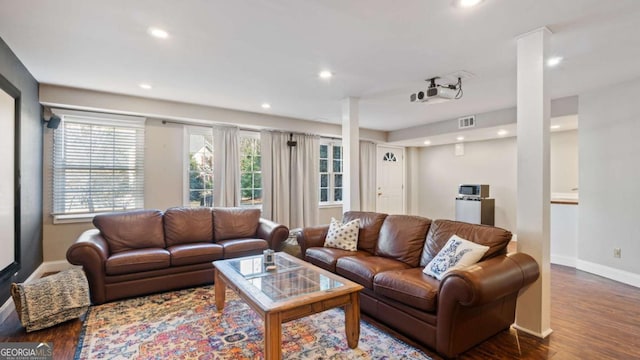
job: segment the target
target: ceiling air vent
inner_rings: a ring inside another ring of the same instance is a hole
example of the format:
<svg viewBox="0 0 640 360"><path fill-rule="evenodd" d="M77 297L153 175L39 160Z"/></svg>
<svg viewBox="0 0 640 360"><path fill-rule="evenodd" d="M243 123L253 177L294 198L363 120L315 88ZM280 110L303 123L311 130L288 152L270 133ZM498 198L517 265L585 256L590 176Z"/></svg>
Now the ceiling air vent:
<svg viewBox="0 0 640 360"><path fill-rule="evenodd" d="M474 114L473 116L469 116L463 117L458 119L458 127L459 129L463 129L475 127L476 123Z"/></svg>

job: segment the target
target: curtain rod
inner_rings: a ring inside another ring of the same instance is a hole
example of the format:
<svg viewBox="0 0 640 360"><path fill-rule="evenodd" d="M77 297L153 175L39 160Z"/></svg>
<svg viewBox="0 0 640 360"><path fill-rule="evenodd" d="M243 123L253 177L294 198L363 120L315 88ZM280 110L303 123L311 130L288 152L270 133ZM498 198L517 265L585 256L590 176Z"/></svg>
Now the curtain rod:
<svg viewBox="0 0 640 360"><path fill-rule="evenodd" d="M243 131L255 132L266 131L277 132L296 135L309 135L318 136L323 139L333 140L337 140L342 141L342 137L319 135L319 134L299 132L293 131L289 131L273 128L259 128L245 127L239 126L237 127ZM160 120L164 124L173 124L195 126L203 127L226 126L237 126L237 125L230 124L226 123L205 123L196 121L180 120L170 120L154 118L152 119L156 120Z"/></svg>
<svg viewBox="0 0 640 360"><path fill-rule="evenodd" d="M205 123L193 121L177 120L173 120L157 119L155 120L160 120L163 125L170 124L186 125L190 126L207 127L209 128L218 126L223 127L233 127L237 125L226 124L224 123ZM247 131L252 131L257 132L260 130L246 127L237 126L240 130Z"/></svg>
<svg viewBox="0 0 640 360"><path fill-rule="evenodd" d="M226 126L235 126L230 124L220 123L204 123L193 121L177 120L155 119L160 121L164 124L173 124L195 126L203 127ZM315 134L281 130L282 129L264 128L261 130L291 134L296 135L313 135L318 136L325 139L336 140L340 140L342 139L337 137L323 136ZM260 132L260 129L245 127L238 126L239 129L245 131Z"/></svg>

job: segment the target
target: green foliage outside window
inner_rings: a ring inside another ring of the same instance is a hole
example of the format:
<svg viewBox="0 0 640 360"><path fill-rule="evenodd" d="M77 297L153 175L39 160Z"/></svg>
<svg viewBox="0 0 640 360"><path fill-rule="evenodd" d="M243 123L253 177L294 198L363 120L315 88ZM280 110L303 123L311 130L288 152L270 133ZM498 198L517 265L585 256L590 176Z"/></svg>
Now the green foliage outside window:
<svg viewBox="0 0 640 360"><path fill-rule="evenodd" d="M260 206L262 203L262 181L261 164L260 141L259 137L249 136L241 136L240 141L240 150L241 158L240 162L241 182L241 206Z"/></svg>

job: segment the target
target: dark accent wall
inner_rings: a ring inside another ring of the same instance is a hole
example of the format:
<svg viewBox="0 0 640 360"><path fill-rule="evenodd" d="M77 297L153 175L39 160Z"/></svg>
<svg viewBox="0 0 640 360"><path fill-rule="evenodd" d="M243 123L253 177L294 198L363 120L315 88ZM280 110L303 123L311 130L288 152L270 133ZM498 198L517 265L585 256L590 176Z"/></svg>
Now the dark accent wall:
<svg viewBox="0 0 640 360"><path fill-rule="evenodd" d="M0 74L21 92L20 117L20 128L21 132L20 143L21 192L20 201L21 206L20 217L20 234L21 250L20 269L17 275L0 281L0 306L10 297L10 282L22 282L34 272L43 261L42 232L42 190L43 128L38 93L38 83L4 41L0 37ZM0 182L6 174L0 174Z"/></svg>

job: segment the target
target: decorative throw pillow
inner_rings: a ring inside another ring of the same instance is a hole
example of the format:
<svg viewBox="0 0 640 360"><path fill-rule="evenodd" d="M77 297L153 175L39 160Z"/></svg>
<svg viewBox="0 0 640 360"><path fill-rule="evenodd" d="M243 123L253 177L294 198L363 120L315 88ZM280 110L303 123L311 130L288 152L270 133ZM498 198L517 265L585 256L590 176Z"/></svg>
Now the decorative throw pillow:
<svg viewBox="0 0 640 360"><path fill-rule="evenodd" d="M477 263L489 249L489 247L477 244L459 237L457 235L453 235L435 257L431 260L423 270L424 274L431 276L439 280L441 280L446 273L452 270L466 267Z"/></svg>
<svg viewBox="0 0 640 360"><path fill-rule="evenodd" d="M360 219L355 219L345 224L343 224L334 218L331 218L329 229L323 246L342 249L350 251L357 251L357 247Z"/></svg>

